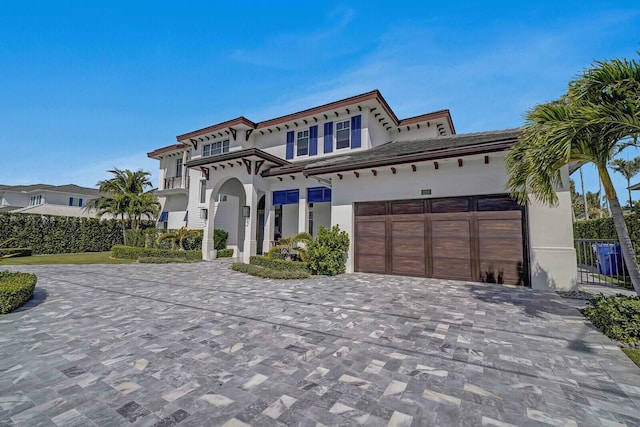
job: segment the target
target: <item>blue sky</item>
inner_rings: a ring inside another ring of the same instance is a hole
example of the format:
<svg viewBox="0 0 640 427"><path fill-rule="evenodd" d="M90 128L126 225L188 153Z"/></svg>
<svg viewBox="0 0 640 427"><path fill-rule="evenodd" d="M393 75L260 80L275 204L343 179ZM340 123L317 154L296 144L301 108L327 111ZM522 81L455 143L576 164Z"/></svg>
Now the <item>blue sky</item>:
<svg viewBox="0 0 640 427"><path fill-rule="evenodd" d="M145 157L150 150L175 143L175 136L241 115L260 121L379 88L399 118L449 108L458 133L520 127L525 111L538 103L555 99L565 90L567 82L595 59L635 56L640 47L640 4L636 1L439 2L329 1L293 5L289 2L133 1L105 1L5 1L0 19L0 184L65 183L93 186L112 167L150 170L157 177L157 162ZM597 191L597 176L587 168L586 189ZM617 176L615 185L624 201L626 184ZM640 156L640 152L623 152L625 158Z"/></svg>

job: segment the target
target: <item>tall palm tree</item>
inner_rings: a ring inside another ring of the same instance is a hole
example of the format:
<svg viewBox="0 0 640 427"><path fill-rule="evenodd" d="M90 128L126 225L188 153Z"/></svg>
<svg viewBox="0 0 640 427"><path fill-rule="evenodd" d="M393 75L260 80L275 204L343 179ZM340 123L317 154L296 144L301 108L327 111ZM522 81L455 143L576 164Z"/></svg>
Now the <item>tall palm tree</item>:
<svg viewBox="0 0 640 427"><path fill-rule="evenodd" d="M568 92L559 100L537 106L526 113L526 121L518 140L506 157L507 169L509 176L507 185L510 191L521 203L525 203L531 194L542 203L555 204L559 200L554 188L562 183L560 171L562 167L574 162L595 164L604 189L624 257L634 289L640 295L640 271L617 195L607 168L608 162L626 146L635 146L636 137L640 134L640 63L635 60L614 60L598 62L569 84Z"/></svg>
<svg viewBox="0 0 640 427"><path fill-rule="evenodd" d="M123 234L123 240L126 245L126 224L128 218L132 223L144 216L156 216L159 206L152 193L145 193L145 189L152 186L149 178L150 173L142 170L134 171L116 168L107 171L113 175L110 179L102 180L97 183L99 191L104 194L99 197L88 201L85 210L95 209L100 218L108 214L120 220Z"/></svg>
<svg viewBox="0 0 640 427"><path fill-rule="evenodd" d="M640 171L640 157L636 157L636 158L632 160L616 159L612 160L609 165L612 170L622 175L626 179L629 198L629 207L632 208L632 200L631 189L628 188L631 186L630 180Z"/></svg>

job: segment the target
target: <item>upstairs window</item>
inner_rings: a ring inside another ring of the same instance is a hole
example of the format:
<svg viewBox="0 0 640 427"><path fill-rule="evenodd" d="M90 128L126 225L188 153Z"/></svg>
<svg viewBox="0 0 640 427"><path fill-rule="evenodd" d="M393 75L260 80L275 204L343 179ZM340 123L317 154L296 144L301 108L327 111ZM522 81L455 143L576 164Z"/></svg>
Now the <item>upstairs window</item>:
<svg viewBox="0 0 640 427"><path fill-rule="evenodd" d="M349 148L351 144L350 143L350 122L351 121L347 120L342 122L338 122L335 124L336 130L336 148L338 149Z"/></svg>
<svg viewBox="0 0 640 427"><path fill-rule="evenodd" d="M201 180L200 183L200 189L199 193L200 199L199 199L201 204L204 204L206 201L206 180Z"/></svg>
<svg viewBox="0 0 640 427"><path fill-rule="evenodd" d="M225 140L223 141L216 142L209 144L205 144L203 147L203 157L221 154L229 151L229 140Z"/></svg>
<svg viewBox="0 0 640 427"><path fill-rule="evenodd" d="M183 169L182 159L178 159L176 160L176 164L175 171L176 169L175 176L176 177L181 177L182 175L182 167Z"/></svg>
<svg viewBox="0 0 640 427"><path fill-rule="evenodd" d="M297 132L297 156L305 156L309 154L309 131L307 130Z"/></svg>

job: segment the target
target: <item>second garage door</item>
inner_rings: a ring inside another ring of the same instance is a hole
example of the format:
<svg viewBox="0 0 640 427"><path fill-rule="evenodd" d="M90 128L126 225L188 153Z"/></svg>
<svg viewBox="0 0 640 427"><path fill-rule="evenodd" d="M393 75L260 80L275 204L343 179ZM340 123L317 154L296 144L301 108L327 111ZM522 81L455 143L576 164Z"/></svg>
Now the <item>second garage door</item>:
<svg viewBox="0 0 640 427"><path fill-rule="evenodd" d="M357 203L355 207L355 267L356 271L511 284L524 284L525 280L523 208L508 196L474 197Z"/></svg>

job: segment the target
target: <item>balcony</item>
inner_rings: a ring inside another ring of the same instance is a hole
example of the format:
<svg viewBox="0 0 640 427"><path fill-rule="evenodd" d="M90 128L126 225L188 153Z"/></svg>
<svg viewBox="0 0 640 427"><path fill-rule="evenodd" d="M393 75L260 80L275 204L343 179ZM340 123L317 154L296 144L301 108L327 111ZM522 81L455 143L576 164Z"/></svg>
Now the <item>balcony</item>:
<svg viewBox="0 0 640 427"><path fill-rule="evenodd" d="M163 183L162 190L189 190L189 176L184 180L180 177L171 177L169 178L165 178Z"/></svg>

